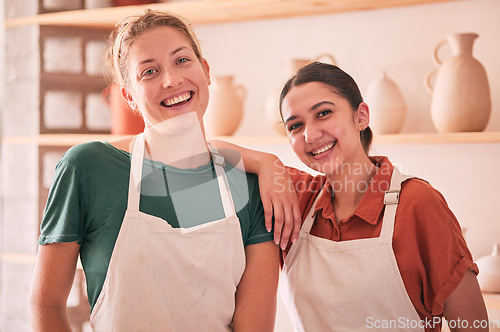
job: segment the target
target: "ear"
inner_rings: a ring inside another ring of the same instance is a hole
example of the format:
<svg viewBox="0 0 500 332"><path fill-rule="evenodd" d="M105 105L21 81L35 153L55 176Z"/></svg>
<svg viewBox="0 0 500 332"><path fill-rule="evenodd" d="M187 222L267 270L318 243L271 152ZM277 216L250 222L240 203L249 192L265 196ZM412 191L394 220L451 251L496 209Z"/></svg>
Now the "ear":
<svg viewBox="0 0 500 332"><path fill-rule="evenodd" d="M204 58L202 58L201 61L202 66L204 70L208 83L208 85L211 85L210 74L210 68L206 59Z"/></svg>
<svg viewBox="0 0 500 332"><path fill-rule="evenodd" d="M369 122L370 118L369 113L369 109L368 105L364 102L360 103L356 112L356 118L355 116L356 125L360 131L361 130L362 130L369 126Z"/></svg>
<svg viewBox="0 0 500 332"><path fill-rule="evenodd" d="M122 86L120 89L122 96L126 101L131 109L135 111L138 111L138 109L137 105L133 99L132 95Z"/></svg>

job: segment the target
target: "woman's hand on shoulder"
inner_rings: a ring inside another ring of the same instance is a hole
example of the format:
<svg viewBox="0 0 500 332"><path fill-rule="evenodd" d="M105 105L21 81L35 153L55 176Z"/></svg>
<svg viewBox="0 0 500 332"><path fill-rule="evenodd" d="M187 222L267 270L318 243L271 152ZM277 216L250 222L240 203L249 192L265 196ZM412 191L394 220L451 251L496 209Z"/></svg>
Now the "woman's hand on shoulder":
<svg viewBox="0 0 500 332"><path fill-rule="evenodd" d="M300 212L298 200L294 184L288 173L287 167L274 155L269 155L263 163L258 172L260 192L265 214L265 221L267 230L271 232L273 217L274 215L274 242L284 250L290 241L294 244L298 237L301 226L302 217Z"/></svg>
<svg viewBox="0 0 500 332"><path fill-rule="evenodd" d="M289 241L295 242L298 237L301 226L301 215L294 184L288 173L287 167L285 167L278 157L269 153L248 149L242 147L228 142L215 140L209 142L214 145L228 162L244 171L258 175L261 198L263 204L265 215L265 222L267 230L271 231L274 217L274 242L284 249L287 245ZM239 166L242 160L243 167Z"/></svg>

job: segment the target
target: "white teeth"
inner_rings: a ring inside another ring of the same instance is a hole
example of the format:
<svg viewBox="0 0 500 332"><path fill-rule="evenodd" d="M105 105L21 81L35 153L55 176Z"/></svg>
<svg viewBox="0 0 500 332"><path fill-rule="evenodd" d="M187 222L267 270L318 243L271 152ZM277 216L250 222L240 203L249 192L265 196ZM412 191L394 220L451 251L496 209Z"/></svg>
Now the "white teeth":
<svg viewBox="0 0 500 332"><path fill-rule="evenodd" d="M312 156L313 155L316 155L324 152L330 149L334 146L334 142L333 142L328 145L320 149L313 151L311 151Z"/></svg>
<svg viewBox="0 0 500 332"><path fill-rule="evenodd" d="M190 98L191 96L190 92L187 92L184 94L165 101L164 104L167 106L171 106L175 104L177 104L186 100Z"/></svg>

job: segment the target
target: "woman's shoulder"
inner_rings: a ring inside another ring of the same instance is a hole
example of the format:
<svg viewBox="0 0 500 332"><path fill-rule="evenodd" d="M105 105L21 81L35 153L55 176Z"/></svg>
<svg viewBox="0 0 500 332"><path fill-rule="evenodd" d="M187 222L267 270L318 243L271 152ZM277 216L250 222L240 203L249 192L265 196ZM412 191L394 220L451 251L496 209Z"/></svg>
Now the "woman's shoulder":
<svg viewBox="0 0 500 332"><path fill-rule="evenodd" d="M115 148L106 142L93 141L91 142L83 143L73 146L66 151L62 157L60 163L64 163L69 164L75 167L93 165L102 165L102 162L115 158L128 158L125 153Z"/></svg>
<svg viewBox="0 0 500 332"><path fill-rule="evenodd" d="M415 204L426 204L436 200L440 201L445 202L444 196L426 180L418 178L412 178L403 182L402 187L401 198L412 202Z"/></svg>
<svg viewBox="0 0 500 332"><path fill-rule="evenodd" d="M456 230L460 228L457 218L451 210L444 196L435 188L429 183L423 180L414 178L403 182L398 211L399 218L404 217L415 227L421 230L426 229L428 233L432 229L434 231L443 231L451 228Z"/></svg>

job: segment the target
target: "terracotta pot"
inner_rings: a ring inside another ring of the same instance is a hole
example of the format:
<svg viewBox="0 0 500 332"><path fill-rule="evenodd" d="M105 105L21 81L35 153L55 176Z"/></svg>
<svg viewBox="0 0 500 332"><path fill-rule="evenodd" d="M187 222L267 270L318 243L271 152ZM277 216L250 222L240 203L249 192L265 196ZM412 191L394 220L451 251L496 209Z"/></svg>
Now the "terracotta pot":
<svg viewBox="0 0 500 332"><path fill-rule="evenodd" d="M102 91L102 97L104 101L111 109L111 134L118 135L133 135L138 134L144 131L144 122L141 115L131 109L126 101L121 94L120 87L118 84L114 83Z"/></svg>
<svg viewBox="0 0 500 332"><path fill-rule="evenodd" d="M403 125L406 114L406 104L399 88L394 81L388 78L385 72L383 72L380 77L370 83L365 94L365 100L369 107L370 113L370 128L377 134L394 134L399 133Z"/></svg>
<svg viewBox="0 0 500 332"><path fill-rule="evenodd" d="M244 100L246 96L246 90L242 85L234 84L234 76L216 76L212 77L212 84L210 87L210 100L204 118L205 129L208 135L232 135L237 129L243 117Z"/></svg>
<svg viewBox="0 0 500 332"><path fill-rule="evenodd" d="M279 110L279 99L282 88L282 85L275 88L271 94L267 97L264 105L266 118L269 124L281 135L286 135L286 130L282 121ZM298 58L292 58L286 59L283 63L286 70L286 81L297 72L297 70L310 63L316 61L320 61L324 59L326 63L336 64L334 57L327 53L323 53L312 59Z"/></svg>
<svg viewBox="0 0 500 332"><path fill-rule="evenodd" d="M491 100L489 84L486 72L481 63L474 58L472 54L474 40L479 36L474 33L465 33L461 34L451 34L447 36L447 41L443 41L436 46L434 53L434 59L439 66L439 70L435 70L428 74L426 80L426 85L433 93L431 107L432 121L439 132L458 132L483 131L488 123L491 112ZM452 56L442 63L438 56L438 50L447 42L451 46ZM435 86L431 85L430 80L436 73Z"/></svg>
<svg viewBox="0 0 500 332"><path fill-rule="evenodd" d="M496 243L493 248L492 254L488 256L482 257L476 260L476 264L478 265L479 271L477 278L482 291L487 292L500 292L500 243Z"/></svg>

